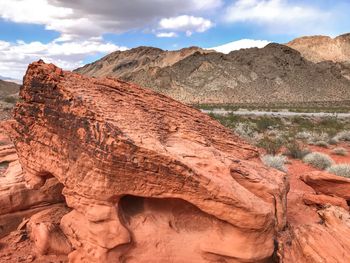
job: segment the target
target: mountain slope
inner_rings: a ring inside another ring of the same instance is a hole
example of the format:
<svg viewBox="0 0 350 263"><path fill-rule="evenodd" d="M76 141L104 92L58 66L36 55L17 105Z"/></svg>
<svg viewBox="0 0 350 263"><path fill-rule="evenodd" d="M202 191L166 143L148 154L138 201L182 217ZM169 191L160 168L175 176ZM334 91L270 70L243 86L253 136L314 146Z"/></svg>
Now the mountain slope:
<svg viewBox="0 0 350 263"><path fill-rule="evenodd" d="M300 52L302 56L311 61L316 62L328 61L339 62L343 63L346 62L350 62L350 33L333 38L326 36L311 36L298 38L286 44L288 46Z"/></svg>
<svg viewBox="0 0 350 263"><path fill-rule="evenodd" d="M142 47L122 52L113 53L96 62L76 70L76 72L90 76L110 76L137 83L142 86L147 87L186 103L286 103L327 102L331 101L339 102L350 99L350 81L342 76L340 67L332 62L316 64L304 59L299 52L283 45L275 44L270 44L261 49L255 48L236 51L226 54L214 52L206 53L199 49L192 48L185 56L179 56L180 51L172 53L158 49Z"/></svg>
<svg viewBox="0 0 350 263"><path fill-rule="evenodd" d="M17 84L12 82L6 81L0 79L0 98L3 97L5 97L11 95L17 94L19 92L19 88L21 86Z"/></svg>

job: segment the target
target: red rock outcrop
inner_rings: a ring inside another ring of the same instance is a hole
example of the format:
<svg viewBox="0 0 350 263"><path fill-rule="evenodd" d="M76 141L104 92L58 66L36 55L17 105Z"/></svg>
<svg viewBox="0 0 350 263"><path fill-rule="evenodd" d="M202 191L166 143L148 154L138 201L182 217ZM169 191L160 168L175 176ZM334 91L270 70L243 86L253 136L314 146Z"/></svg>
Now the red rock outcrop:
<svg viewBox="0 0 350 263"><path fill-rule="evenodd" d="M257 150L240 139L218 123L200 112L164 96L131 84L111 79L94 79L63 71L57 67L39 62L29 65L20 94L23 101L17 104L14 113L15 121L10 121L5 125L14 143L28 183L35 189L42 189L50 179L56 179L64 185L63 195L72 211L64 215L60 223L60 228L71 243L73 250L69 255L70 262L271 262L275 248L274 243L278 231L285 227L286 196L288 184L283 173L264 167L259 159ZM46 229L45 237L53 236Z"/></svg>
<svg viewBox="0 0 350 263"><path fill-rule="evenodd" d="M17 228L18 224L24 219L52 205L63 202L64 198L62 192L63 185L59 183L57 179L51 177L40 189L32 189L28 188L23 176L22 169L17 156L14 146L6 136L4 135L2 130L0 130L0 140L3 145L0 148L0 170L0 238L8 234Z"/></svg>
<svg viewBox="0 0 350 263"><path fill-rule="evenodd" d="M280 263L292 263L299 262L303 263L332 262L336 263L349 262L350 254L350 241L348 237L350 229L349 226L349 208L345 199L336 195L337 191L342 187L337 188L332 182L341 182L343 178L318 171L314 168L305 164L298 160L291 160L291 164L288 167L290 186L290 190L288 194L288 210L287 217L288 225L284 231L279 232L278 243L279 248L277 253L279 257ZM323 189L326 189L329 184L330 190L326 193L313 188L314 185L319 185L319 183L311 184L311 181L305 179L311 177L314 179L319 178ZM330 181L323 179L333 177Z"/></svg>
<svg viewBox="0 0 350 263"><path fill-rule="evenodd" d="M327 195L340 197L346 200L350 201L350 179L344 177L338 176L324 172L312 172L310 173L304 174L301 178L304 182L310 186L318 193L326 194Z"/></svg>
<svg viewBox="0 0 350 263"><path fill-rule="evenodd" d="M318 212L321 221L317 224L311 224L297 225L292 227L287 231L283 233L283 237L280 237L280 249L279 251L282 256L280 262L285 263L293 263L297 262L306 263L315 263L319 262L332 263L350 262L350 252L349 254L350 242L349 238L350 230L350 217L349 212L340 207L334 206L330 206Z"/></svg>

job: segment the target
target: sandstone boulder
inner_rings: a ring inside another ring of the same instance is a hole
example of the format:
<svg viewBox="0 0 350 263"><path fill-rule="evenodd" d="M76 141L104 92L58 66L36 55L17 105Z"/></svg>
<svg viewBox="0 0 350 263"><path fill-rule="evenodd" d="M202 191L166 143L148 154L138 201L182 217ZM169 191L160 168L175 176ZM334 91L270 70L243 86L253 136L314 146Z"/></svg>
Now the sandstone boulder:
<svg viewBox="0 0 350 263"><path fill-rule="evenodd" d="M18 103L14 112L14 120L5 125L14 143L28 183L36 190L47 185L48 180L55 178L64 185L63 193L69 207L74 209L62 218L60 226L75 250L69 255L70 262L266 262L272 259L277 232L285 227L286 221L285 213L288 184L283 173L264 167L258 157L258 151L246 143L208 116L167 97L131 84L111 79L94 79L63 71L52 64L48 65L40 61L29 65L20 94L22 102Z"/></svg>
<svg viewBox="0 0 350 263"><path fill-rule="evenodd" d="M335 196L322 195L321 193L320 195L314 194L304 194L303 199L303 200L306 205L311 205L320 206L322 207L328 205L332 205L341 207L345 209L345 210L349 210L349 208L345 199Z"/></svg>
<svg viewBox="0 0 350 263"><path fill-rule="evenodd" d="M27 231L29 235L31 240L34 242L36 251L39 255L53 254L58 255L62 254L67 255L71 252L71 245L62 231L59 225L62 217L70 210L64 205L59 205L54 207L49 208L35 214L31 217L27 224Z"/></svg>
<svg viewBox="0 0 350 263"><path fill-rule="evenodd" d="M324 172L312 172L302 175L301 179L307 184L313 188L316 192L331 196L337 196L349 201L350 199L350 179L335 175Z"/></svg>
<svg viewBox="0 0 350 263"><path fill-rule="evenodd" d="M21 166L13 144L0 132L0 136L4 145L0 147L0 167L2 164L3 170L0 169L0 238L6 235L17 228L18 224L25 218L30 216L53 204L59 203L65 201L62 192L63 185L59 183L56 178L50 178L40 189L29 189L24 179Z"/></svg>
<svg viewBox="0 0 350 263"><path fill-rule="evenodd" d="M350 245L350 241L349 237L350 233L350 217L349 212L340 207L334 206L328 206L327 208L318 211L320 218L320 222L317 224L300 225L292 227L284 233L284 236L279 239L285 241L280 243L280 247L279 251L281 260L282 263L293 263L297 262L308 263L315 263L319 262L330 263L335 263L350 262L350 255L349 251Z"/></svg>

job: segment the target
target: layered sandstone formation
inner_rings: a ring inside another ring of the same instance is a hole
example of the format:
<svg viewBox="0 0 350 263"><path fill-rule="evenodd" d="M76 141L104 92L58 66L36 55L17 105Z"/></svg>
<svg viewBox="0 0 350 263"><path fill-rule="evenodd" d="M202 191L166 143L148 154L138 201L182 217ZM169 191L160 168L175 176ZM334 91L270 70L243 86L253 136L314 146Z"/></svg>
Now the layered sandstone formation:
<svg viewBox="0 0 350 263"><path fill-rule="evenodd" d="M29 65L20 94L23 101L17 104L14 114L15 119L5 125L15 145L28 184L35 190L43 189L51 180L57 180L64 186L63 193L67 204L72 210L55 212L51 223L46 221L42 223L41 218L47 218L44 211L29 222L28 227L40 253L69 253L69 262L269 262L273 259L277 235L286 225L285 213L288 184L285 174L264 167L258 157L258 151L240 139L218 123L200 112L164 96L128 83L111 79L94 79L63 71L57 67L39 62Z"/></svg>
<svg viewBox="0 0 350 263"><path fill-rule="evenodd" d="M301 168L292 161L288 176L276 170L264 167L259 158L258 150L246 143L208 116L169 98L138 86L113 79L95 79L68 72L39 61L29 66L20 94L22 99L15 108L14 119L3 124L16 147L0 132L0 205L0 262L155 262L204 262L261 263L274 262L287 263L350 262L350 223L349 204L350 179L315 171L304 163Z"/></svg>

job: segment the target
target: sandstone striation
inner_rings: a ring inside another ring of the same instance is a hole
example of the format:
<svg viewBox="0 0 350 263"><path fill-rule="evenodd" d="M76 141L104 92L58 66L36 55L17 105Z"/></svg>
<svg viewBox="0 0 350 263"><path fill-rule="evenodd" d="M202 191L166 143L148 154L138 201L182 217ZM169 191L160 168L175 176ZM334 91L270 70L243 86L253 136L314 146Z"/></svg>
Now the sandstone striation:
<svg viewBox="0 0 350 263"><path fill-rule="evenodd" d="M15 108L13 121L8 121L5 126L15 145L26 181L34 191L42 189L52 180L56 180L64 186L63 192L67 205L73 210L59 213L52 224L40 222L41 215L31 220L29 226L37 240L39 252L57 251L57 244L63 244L60 253L69 253L69 262L272 262L277 235L286 225L286 200L288 185L285 174L263 166L254 147L249 145L207 115L164 96L128 83L112 79L95 79L64 71L41 61L29 65L20 94L22 100ZM50 246L43 246L42 240L50 240Z"/></svg>

